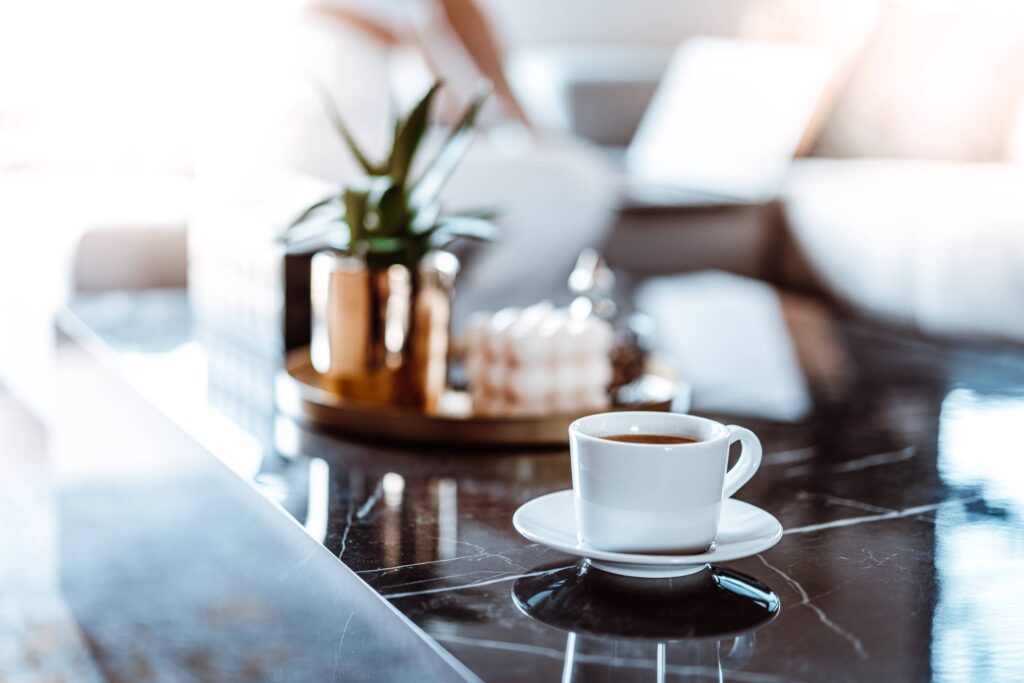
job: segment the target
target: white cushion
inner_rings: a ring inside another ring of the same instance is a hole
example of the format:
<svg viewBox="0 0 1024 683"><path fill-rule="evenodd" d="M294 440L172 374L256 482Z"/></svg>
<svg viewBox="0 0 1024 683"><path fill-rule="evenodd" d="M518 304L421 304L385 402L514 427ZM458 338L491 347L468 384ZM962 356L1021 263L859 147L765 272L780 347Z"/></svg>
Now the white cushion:
<svg viewBox="0 0 1024 683"><path fill-rule="evenodd" d="M915 326L928 333L997 337L1024 340L1024 167L1005 164L968 164L881 160L835 160L817 159L794 162L784 190L784 212L795 250L811 274L831 293L861 311Z"/></svg>

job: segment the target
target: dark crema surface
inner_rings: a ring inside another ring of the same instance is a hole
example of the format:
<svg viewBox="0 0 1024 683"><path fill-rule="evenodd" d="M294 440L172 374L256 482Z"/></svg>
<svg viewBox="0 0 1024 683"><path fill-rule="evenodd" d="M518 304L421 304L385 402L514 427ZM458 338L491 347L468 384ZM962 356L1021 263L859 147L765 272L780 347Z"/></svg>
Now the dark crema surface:
<svg viewBox="0 0 1024 683"><path fill-rule="evenodd" d="M673 445L697 443L700 440L690 438L672 435L629 433L623 434L601 436L602 439L627 443L666 445Z"/></svg>

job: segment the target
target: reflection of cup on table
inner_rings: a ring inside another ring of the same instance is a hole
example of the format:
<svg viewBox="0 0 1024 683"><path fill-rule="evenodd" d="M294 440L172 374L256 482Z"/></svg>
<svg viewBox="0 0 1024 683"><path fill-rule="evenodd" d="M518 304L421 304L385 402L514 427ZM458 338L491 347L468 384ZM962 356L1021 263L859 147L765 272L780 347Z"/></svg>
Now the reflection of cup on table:
<svg viewBox="0 0 1024 683"><path fill-rule="evenodd" d="M721 640L699 640L672 642L626 642L571 632L566 635L564 660L561 681L577 683L614 680L667 682L671 681L679 683L731 680L728 675L718 676L722 672L734 672L740 670L751 657L756 647L756 634L748 633ZM634 663L630 670L611 668L609 662L628 660Z"/></svg>
<svg viewBox="0 0 1024 683"><path fill-rule="evenodd" d="M756 579L725 568L711 568L683 578L642 581L591 569L585 561L575 566L520 579L512 587L513 602L525 614L549 626L567 632L562 680L705 680L742 667L753 654L756 644L756 631L771 622L779 612L779 597L766 585ZM613 664L617 661L632 661L624 670Z"/></svg>
<svg viewBox="0 0 1024 683"><path fill-rule="evenodd" d="M755 434L744 428L688 415L652 412L618 412L593 415L577 420L569 428L575 512L580 543L594 549L625 552L668 553L700 553L712 546L718 531L722 502L733 495L754 476L761 462L762 447ZM737 463L727 471L730 445L738 441L743 446Z"/></svg>

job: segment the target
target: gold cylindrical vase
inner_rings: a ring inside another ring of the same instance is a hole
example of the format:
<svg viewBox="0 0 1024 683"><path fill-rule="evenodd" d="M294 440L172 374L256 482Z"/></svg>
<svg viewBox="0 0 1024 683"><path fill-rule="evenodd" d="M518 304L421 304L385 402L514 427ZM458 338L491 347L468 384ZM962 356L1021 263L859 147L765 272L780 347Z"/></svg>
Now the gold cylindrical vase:
<svg viewBox="0 0 1024 683"><path fill-rule="evenodd" d="M314 254L311 265L311 289L312 321L311 358L313 367L330 380L330 384L341 396L367 402L435 411L446 386L451 306L459 263L454 255L440 251L428 253L413 268L402 264L383 265L369 264L362 258L331 251Z"/></svg>

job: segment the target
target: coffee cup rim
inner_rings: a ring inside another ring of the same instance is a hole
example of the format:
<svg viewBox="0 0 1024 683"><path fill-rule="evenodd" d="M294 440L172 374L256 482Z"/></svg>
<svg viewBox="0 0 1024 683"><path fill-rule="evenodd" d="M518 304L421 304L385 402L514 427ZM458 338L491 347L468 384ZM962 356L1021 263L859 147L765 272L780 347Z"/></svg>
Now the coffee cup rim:
<svg viewBox="0 0 1024 683"><path fill-rule="evenodd" d="M575 419L569 426L569 435L587 441L597 441L603 443L614 443L623 447L666 450L671 449L698 447L724 439L728 439L730 434L726 425L711 419L682 413L675 413L656 411L609 411L611 412L596 413ZM680 420L688 422L697 422L709 425L714 429L715 433L711 438L703 439L691 443L679 444L660 444L610 441L602 436L583 431L583 423L588 421L606 417L614 417L627 419L631 416L653 418L663 418L669 420Z"/></svg>

